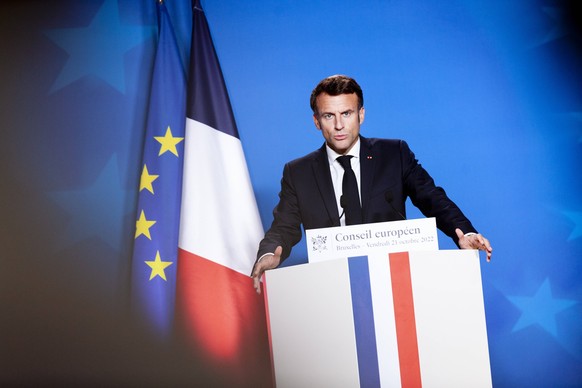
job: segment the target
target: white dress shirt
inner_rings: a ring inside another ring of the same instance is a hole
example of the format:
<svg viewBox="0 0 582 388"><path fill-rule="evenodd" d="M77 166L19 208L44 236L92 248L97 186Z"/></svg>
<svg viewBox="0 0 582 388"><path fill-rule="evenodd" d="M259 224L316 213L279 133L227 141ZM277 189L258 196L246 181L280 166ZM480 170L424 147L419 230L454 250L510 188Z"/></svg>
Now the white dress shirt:
<svg viewBox="0 0 582 388"><path fill-rule="evenodd" d="M345 216L343 208L341 207L340 198L342 195L342 185L344 172L343 168L337 160L338 156L343 156L332 150L326 143L326 149L330 167L330 171L339 215L340 215L340 225L345 227ZM350 162L356 178L360 200L360 205L361 203L360 165L360 141L359 137L354 145L346 155L351 155Z"/></svg>

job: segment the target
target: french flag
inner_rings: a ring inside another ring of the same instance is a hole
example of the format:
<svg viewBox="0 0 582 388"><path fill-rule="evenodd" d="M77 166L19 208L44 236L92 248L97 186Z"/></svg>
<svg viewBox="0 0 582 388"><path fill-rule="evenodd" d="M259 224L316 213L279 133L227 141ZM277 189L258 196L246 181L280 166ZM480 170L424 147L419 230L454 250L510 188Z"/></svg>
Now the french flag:
<svg viewBox="0 0 582 388"><path fill-rule="evenodd" d="M268 271L265 275L265 296L267 302L270 341L277 387L325 386L342 387L492 387L478 251L454 250L450 251L417 251L353 257L307 264Z"/></svg>
<svg viewBox="0 0 582 388"><path fill-rule="evenodd" d="M223 77L204 13L198 0L193 8L193 30L186 114L185 151L176 292L176 321L181 330L199 351L203 361L233 385L268 386L271 382L271 374L264 302L255 292L249 274L252 269L258 244L264 234L246 163Z"/></svg>

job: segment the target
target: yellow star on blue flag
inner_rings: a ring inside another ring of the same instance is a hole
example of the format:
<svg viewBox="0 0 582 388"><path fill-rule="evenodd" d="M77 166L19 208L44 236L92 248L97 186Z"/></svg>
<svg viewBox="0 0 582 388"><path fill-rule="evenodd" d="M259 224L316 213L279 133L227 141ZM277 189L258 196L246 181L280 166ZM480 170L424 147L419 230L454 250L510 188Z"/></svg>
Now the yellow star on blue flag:
<svg viewBox="0 0 582 388"><path fill-rule="evenodd" d="M138 202L139 216L136 226L136 234L132 262L132 306L142 320L161 336L168 335L173 326L177 265L178 247L178 233L182 186L183 158L179 156L181 150L178 146L184 139L186 115L186 80L184 67L166 6L163 2L156 2L158 11L159 31L158 42L154 61L145 137ZM170 153L178 157L158 156ZM153 225L155 229L155 233L149 233ZM142 235L148 238L137 237ZM161 135L165 129L165 135Z"/></svg>
<svg viewBox="0 0 582 388"><path fill-rule="evenodd" d="M160 255L159 251L157 251L156 256L154 261L144 261L151 269L151 273L149 279L150 281L157 276L161 277L165 281L167 281L166 275L164 270L173 263L172 262L162 261Z"/></svg>

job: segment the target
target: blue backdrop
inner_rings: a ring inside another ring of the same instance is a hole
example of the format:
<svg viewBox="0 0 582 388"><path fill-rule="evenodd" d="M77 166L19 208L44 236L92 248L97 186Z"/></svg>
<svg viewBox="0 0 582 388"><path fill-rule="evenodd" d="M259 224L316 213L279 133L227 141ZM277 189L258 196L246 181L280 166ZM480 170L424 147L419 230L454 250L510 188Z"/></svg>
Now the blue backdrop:
<svg viewBox="0 0 582 388"><path fill-rule="evenodd" d="M355 77L364 89L366 116L361 132L367 137L405 138L424 166L494 246L493 261L482 268L493 381L495 386L582 386L582 187L580 176L582 153L582 35L575 2L552 0L328 1L253 0L202 1L226 80L264 226L269 227L284 163L320 147L323 139L313 125L308 99L313 86L325 76L341 73ZM0 290L2 297L0 381L80 381L92 379L96 368L103 382L185 381L213 379L177 346L169 351L123 314L128 310L130 263L136 215L136 200L156 32L155 0L96 0L92 1L4 1L0 6L0 83L1 246ZM188 57L191 12L188 0L166 0L186 61ZM286 266L306 261L303 241L294 251ZM441 234L440 248L452 248L454 244ZM421 216L412 207L408 217Z"/></svg>

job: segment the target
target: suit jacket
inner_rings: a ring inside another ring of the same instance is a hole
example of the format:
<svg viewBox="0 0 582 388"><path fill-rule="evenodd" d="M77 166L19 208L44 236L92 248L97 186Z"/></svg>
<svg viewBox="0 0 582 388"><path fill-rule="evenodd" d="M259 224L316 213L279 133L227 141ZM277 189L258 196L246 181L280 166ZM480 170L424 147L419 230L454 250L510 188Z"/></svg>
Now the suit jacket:
<svg viewBox="0 0 582 388"><path fill-rule="evenodd" d="M444 190L436 185L431 177L419 163L405 141L360 137L360 173L362 210L364 223L402 220L405 215L405 201L409 197L414 205L427 217L435 217L438 228L458 243L455 231L458 227L465 233L477 231L456 205L447 196ZM305 229L339 226L340 222L325 144L321 148L303 157L287 163L284 168L279 201L273 212L274 219L271 226L260 243L257 258L274 251L279 244L283 248L282 259L287 258L295 244L300 241L302 235L301 226Z"/></svg>

